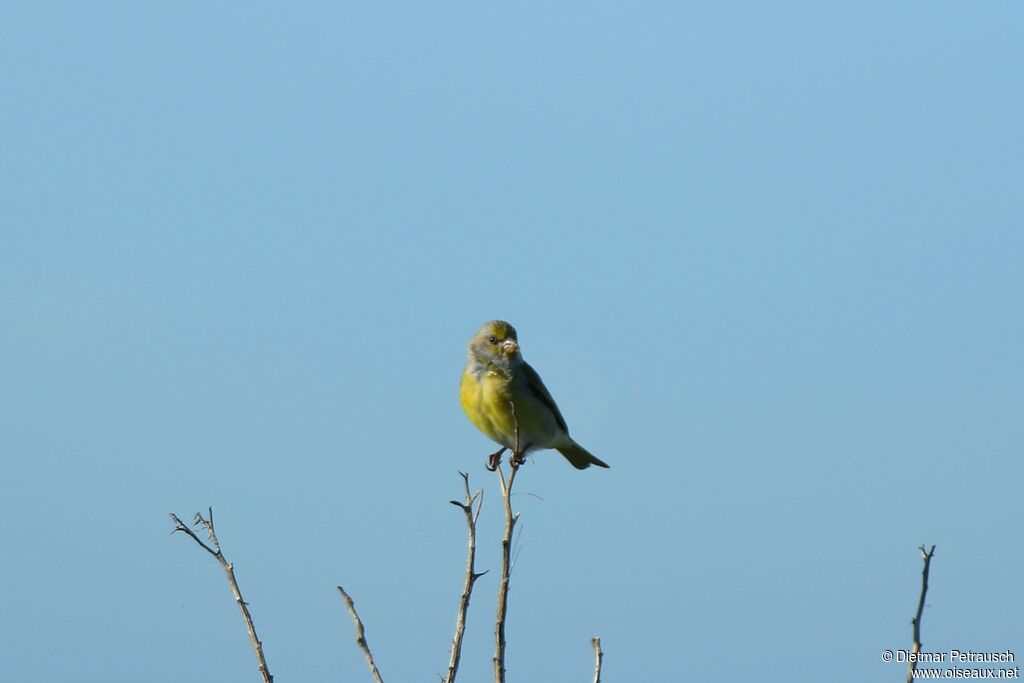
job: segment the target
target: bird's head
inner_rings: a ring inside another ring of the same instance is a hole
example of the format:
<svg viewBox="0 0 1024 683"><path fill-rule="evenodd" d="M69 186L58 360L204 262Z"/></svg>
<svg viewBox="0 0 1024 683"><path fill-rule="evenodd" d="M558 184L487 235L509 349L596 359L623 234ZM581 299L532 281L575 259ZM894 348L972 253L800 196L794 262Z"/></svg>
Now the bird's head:
<svg viewBox="0 0 1024 683"><path fill-rule="evenodd" d="M521 360L516 330L512 325L504 321L496 320L485 323L475 335L469 341L468 350L470 359L480 366L507 371L516 363Z"/></svg>

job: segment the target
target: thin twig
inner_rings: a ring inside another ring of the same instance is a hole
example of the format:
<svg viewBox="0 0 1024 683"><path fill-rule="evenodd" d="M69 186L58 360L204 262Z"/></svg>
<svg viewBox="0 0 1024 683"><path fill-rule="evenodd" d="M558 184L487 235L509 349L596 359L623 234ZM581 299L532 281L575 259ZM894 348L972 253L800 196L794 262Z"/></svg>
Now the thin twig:
<svg viewBox="0 0 1024 683"><path fill-rule="evenodd" d="M466 573L457 616L447 675L444 679L444 683L455 683L460 660L467 613L474 583L487 572L475 573L476 523L482 507L483 490L478 490L475 494L470 494L469 477L467 473L460 472L464 482L465 494L465 503L454 500L449 501L454 505L462 509L465 515L468 529L468 549L466 565Z"/></svg>
<svg viewBox="0 0 1024 683"><path fill-rule="evenodd" d="M375 683L383 683L382 679L371 652L366 639L364 627L356 611L353 600L341 586L337 586L337 589L341 595L353 620L356 633L356 641L363 652Z"/></svg>
<svg viewBox="0 0 1024 683"><path fill-rule="evenodd" d="M600 683L601 678L601 674L603 654L601 647L601 641L600 637L592 637L592 644L595 654L595 664L594 683Z"/></svg>
<svg viewBox="0 0 1024 683"><path fill-rule="evenodd" d="M258 638L251 615L248 609L248 604L242 597L234 572L232 563L227 561L221 550L214 526L213 515L211 506L205 519L198 511L195 515L193 527L206 529L209 545L204 541L174 513L169 514L175 527L172 532L183 532L193 539L198 545L212 555L219 563L225 571L231 591L246 623L248 635L258 662L259 670L264 683L272 683L273 679L266 662L261 641Z"/></svg>
<svg viewBox="0 0 1024 683"><path fill-rule="evenodd" d="M913 629L913 644L908 666L907 683L913 683L917 660L917 656L920 652L922 646L920 632L920 626L928 588L928 582L931 560L934 555L936 546L932 545L931 549L926 551L925 545L921 545L919 549L923 560L922 579L922 585L916 614L912 621Z"/></svg>
<svg viewBox="0 0 1024 683"><path fill-rule="evenodd" d="M506 647L505 626L507 615L507 604L511 567L511 543L514 530L519 514L513 515L511 507L511 491L515 477L521 463L519 423L514 401L509 400L514 421L515 435L515 447L510 460L510 472L507 482L500 464L496 469L503 498L506 524L502 542L501 578L498 592L495 637L495 653L493 659L495 683L505 683L505 651Z"/></svg>
<svg viewBox="0 0 1024 683"><path fill-rule="evenodd" d="M507 614L507 603L511 566L511 543L515 525L519 517L518 513L513 514L510 499L513 483L518 471L518 467L511 467L507 482L502 469L499 465L497 469L504 503L505 517L505 529L502 541L501 577L498 595L495 635L494 675L496 683L505 683L505 626Z"/></svg>

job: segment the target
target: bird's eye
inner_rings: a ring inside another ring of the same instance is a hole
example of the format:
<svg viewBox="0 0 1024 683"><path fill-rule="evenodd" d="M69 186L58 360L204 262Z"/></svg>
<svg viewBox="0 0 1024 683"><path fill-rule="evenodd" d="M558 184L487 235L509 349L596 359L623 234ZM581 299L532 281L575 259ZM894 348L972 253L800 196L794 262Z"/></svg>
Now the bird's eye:
<svg viewBox="0 0 1024 683"><path fill-rule="evenodd" d="M497 340L496 337L492 336L488 338L488 340L490 344L497 344Z"/></svg>

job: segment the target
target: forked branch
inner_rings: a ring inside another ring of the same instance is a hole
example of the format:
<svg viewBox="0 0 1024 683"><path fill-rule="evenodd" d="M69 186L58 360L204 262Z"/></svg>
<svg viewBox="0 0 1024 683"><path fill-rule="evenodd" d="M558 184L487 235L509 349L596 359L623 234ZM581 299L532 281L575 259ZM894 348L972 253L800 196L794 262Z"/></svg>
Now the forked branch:
<svg viewBox="0 0 1024 683"><path fill-rule="evenodd" d="M460 472L464 482L464 502L453 500L449 501L464 512L468 530L468 547L465 578L460 599L447 674L443 679L444 683L455 683L459 665L468 609L473 588L476 581L487 572L475 573L476 523L482 508L483 491L479 489L476 493L470 494L468 474Z"/></svg>
<svg viewBox="0 0 1024 683"><path fill-rule="evenodd" d="M264 654L262 644L257 635L251 615L248 609L248 603L243 600L233 569L233 564L227 561L221 550L214 526L212 507L210 507L206 518L197 512L192 526L206 530L209 543L205 542L187 525L174 513L169 514L175 527L172 533L183 532L191 538L202 548L212 555L219 563L225 571L231 591L242 614L245 622L249 638L253 648L264 683L273 683L273 677L269 671Z"/></svg>
<svg viewBox="0 0 1024 683"><path fill-rule="evenodd" d="M506 647L505 630L511 566L511 552L513 532L519 516L518 512L513 514L510 500L512 487L519 468L515 466L511 466L507 481L501 465L497 469L503 498L505 515L505 528L502 541L501 575L498 594L495 634L495 653L493 658L495 683L505 683L505 651Z"/></svg>
<svg viewBox="0 0 1024 683"><path fill-rule="evenodd" d="M507 615L507 603L510 579L512 539L515 525L518 520L518 513L513 514L511 506L511 492L514 480L524 457L521 447L519 423L514 401L509 400L514 421L515 435L515 447L510 460L510 471L507 481L499 462L496 468L504 504L505 518L505 528L502 540L502 550L501 573L497 602L495 637L495 653L493 659L495 683L505 683L505 651L506 647L505 630Z"/></svg>
<svg viewBox="0 0 1024 683"><path fill-rule="evenodd" d="M923 560L922 579L922 585L916 614L912 621L913 629L913 644L908 666L907 683L913 683L917 660L917 656L920 652L922 647L920 629L921 621L927 593L930 568L930 563L934 555L936 545L932 545L929 551L922 544L919 548Z"/></svg>

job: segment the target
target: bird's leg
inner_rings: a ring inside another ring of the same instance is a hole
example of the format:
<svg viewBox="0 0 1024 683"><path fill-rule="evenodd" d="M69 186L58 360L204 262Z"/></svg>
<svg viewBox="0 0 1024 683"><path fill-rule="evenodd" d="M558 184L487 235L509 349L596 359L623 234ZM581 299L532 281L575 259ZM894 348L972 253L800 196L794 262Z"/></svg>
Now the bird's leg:
<svg viewBox="0 0 1024 683"><path fill-rule="evenodd" d="M520 448L520 429L518 417L516 410L515 402L510 398L509 402L512 414L515 424L515 446L512 454L509 459L510 465L514 470L525 462L525 453L528 448Z"/></svg>
<svg viewBox="0 0 1024 683"><path fill-rule="evenodd" d="M527 444L524 448L512 454L509 459L509 463L513 468L517 468L526 462L526 454L532 444Z"/></svg>
<svg viewBox="0 0 1024 683"><path fill-rule="evenodd" d="M489 471L495 471L500 464L502 454L507 450L507 447L503 447L494 453L493 453L488 456L488 462L486 466Z"/></svg>

